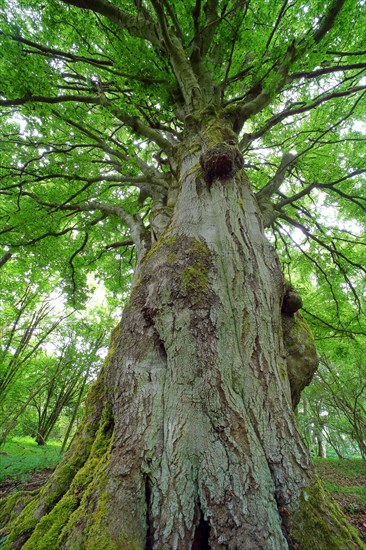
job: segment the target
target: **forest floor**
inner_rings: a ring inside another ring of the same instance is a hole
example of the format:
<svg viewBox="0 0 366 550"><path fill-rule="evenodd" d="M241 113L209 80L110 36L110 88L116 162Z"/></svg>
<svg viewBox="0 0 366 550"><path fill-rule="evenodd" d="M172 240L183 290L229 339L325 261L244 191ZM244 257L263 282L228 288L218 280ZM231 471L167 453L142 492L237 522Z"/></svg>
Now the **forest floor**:
<svg viewBox="0 0 366 550"><path fill-rule="evenodd" d="M51 441L43 446L38 446L32 438L28 437L14 437L6 443L0 452L0 499L17 490L33 490L39 487L46 482L51 473L62 457L60 451L61 443L57 441Z"/></svg>
<svg viewBox="0 0 366 550"><path fill-rule="evenodd" d="M360 459L346 459L342 460L336 459L316 459L314 462L320 477L328 490L341 507L351 523L358 529L366 542L366 463Z"/></svg>
<svg viewBox="0 0 366 550"><path fill-rule="evenodd" d="M0 451L0 499L4 498L15 491L20 490L34 490L42 486L48 479L54 468L61 459L60 444L56 442L51 442L39 448L30 438L15 438ZM358 529L362 536L366 541L366 464L362 460L356 459L339 460L335 459L315 459L315 464L320 477L331 494L341 507L351 523Z"/></svg>

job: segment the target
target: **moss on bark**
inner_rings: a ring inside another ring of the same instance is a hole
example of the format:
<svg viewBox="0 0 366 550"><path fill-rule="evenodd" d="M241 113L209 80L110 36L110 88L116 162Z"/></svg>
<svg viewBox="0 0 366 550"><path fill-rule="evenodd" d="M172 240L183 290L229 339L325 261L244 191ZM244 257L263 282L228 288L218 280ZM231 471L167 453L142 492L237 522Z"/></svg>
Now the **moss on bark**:
<svg viewBox="0 0 366 550"><path fill-rule="evenodd" d="M108 407L104 404L103 375L94 385L89 394L87 402L87 413L67 454L44 487L30 500L27 495L12 498L3 511L4 517L8 522L3 531L7 537L3 549L9 549L26 548L31 549L56 548L55 543L70 515L78 506L85 488L90 483L110 440L113 427ZM19 515L11 514L10 509L12 504L21 505L26 504Z"/></svg>
<svg viewBox="0 0 366 550"><path fill-rule="evenodd" d="M290 544L293 549L304 550L355 550L366 549L366 545L362 543L357 532L348 522L342 511L325 490L321 482L316 479L312 487L303 490L301 496L297 509L289 518L288 525L288 531Z"/></svg>

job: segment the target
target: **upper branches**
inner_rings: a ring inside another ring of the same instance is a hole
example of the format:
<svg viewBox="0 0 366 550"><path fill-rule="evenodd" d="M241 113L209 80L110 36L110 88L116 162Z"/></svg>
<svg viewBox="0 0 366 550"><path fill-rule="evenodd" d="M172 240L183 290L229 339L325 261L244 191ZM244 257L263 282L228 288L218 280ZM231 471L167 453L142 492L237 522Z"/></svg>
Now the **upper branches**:
<svg viewBox="0 0 366 550"><path fill-rule="evenodd" d="M351 96L366 91L366 85L361 85L359 86L354 86L342 91L335 91L323 94L313 101L307 102L301 102L299 105L295 103L293 104L266 120L262 127L251 133L244 133L241 142L241 147L245 147L250 141L253 141L261 137L272 128L286 119L293 116L308 112L318 107L324 103L341 98Z"/></svg>
<svg viewBox="0 0 366 550"><path fill-rule="evenodd" d="M132 240L135 245L138 258L142 258L148 251L150 246L150 237L145 227L141 218L138 214L130 214L127 210L120 206L104 203L97 201L89 201L81 203L74 203L68 202L63 204L46 201L42 199L33 192L22 191L20 195L29 197L35 201L36 203L53 211L66 211L74 213L81 212L93 212L98 211L107 216L115 216L128 226L130 230ZM87 243L87 238L83 245L83 249Z"/></svg>
<svg viewBox="0 0 366 550"><path fill-rule="evenodd" d="M143 122L139 117L130 115L127 111L113 106L112 101L107 98L103 92L96 96L84 96L80 94L76 95L62 95L55 97L35 96L29 94L21 98L0 100L0 106L7 107L24 105L30 103L43 103L52 105L66 103L70 102L78 104L99 105L108 110L113 115L124 123L133 132L156 143L161 149L169 155L172 153L172 145L169 140L165 138L162 132L151 127Z"/></svg>
<svg viewBox="0 0 366 550"><path fill-rule="evenodd" d="M321 20L317 28L300 39L295 38L290 42L281 58L274 57L273 63L269 67L266 73L259 79L256 78L251 86L242 97L231 99L226 109L227 116L230 116L233 120L234 128L239 131L247 119L257 114L270 104L278 94L282 92L289 81L298 77L293 73L292 77L289 76L291 68L307 51L314 43L318 44L332 28L344 4L344 0L333 0L327 12ZM287 2L285 2L278 16L266 45L265 52L265 57L274 34L287 8ZM290 115L286 113L280 114L280 120ZM263 132L267 130L271 121L264 127ZM318 105L312 104L309 109L316 107ZM264 58L266 64L270 59ZM251 140L253 136L247 137Z"/></svg>

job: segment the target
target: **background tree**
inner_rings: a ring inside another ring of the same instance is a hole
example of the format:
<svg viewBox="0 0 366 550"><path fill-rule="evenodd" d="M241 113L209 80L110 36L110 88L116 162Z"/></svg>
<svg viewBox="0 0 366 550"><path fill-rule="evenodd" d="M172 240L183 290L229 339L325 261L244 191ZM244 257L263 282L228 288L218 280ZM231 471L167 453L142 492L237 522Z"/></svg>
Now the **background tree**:
<svg viewBox="0 0 366 550"><path fill-rule="evenodd" d="M135 269L131 298L113 338L105 370L90 395L86 418L63 462L48 485L16 519L4 547L169 548L360 548L362 544L327 498L316 479L292 411L317 365L313 341L300 313L301 298L284 279L281 265L265 234L266 227L289 273L288 265L303 254L301 275L309 277L317 294L307 315L338 333L362 335L362 277L364 273L364 137L361 132L362 101L366 90L363 33L365 21L363 2L338 0L325 3L237 1L145 2L93 0L35 1L30 3L4 2L1 83L3 146L1 176L3 266L24 256L63 275L72 302L85 300L85 286L90 270L114 291L124 292L123 281ZM324 300L333 304L323 311ZM121 254L131 261L120 263Z"/></svg>
<svg viewBox="0 0 366 550"><path fill-rule="evenodd" d="M37 412L37 426L34 432L35 439L39 445L45 444L66 407L72 407L72 411L69 428L66 433L73 428L71 422L77 414L87 382L95 378L99 370L101 358L97 355L104 346L105 332L99 328L99 335L90 325L79 328L73 327L73 331L69 330L59 342L59 352L57 356L49 357L48 360L51 364L46 371L47 383L37 395L32 399L31 404ZM67 441L66 437L65 446Z"/></svg>
<svg viewBox="0 0 366 550"><path fill-rule="evenodd" d="M332 356L322 356L319 368L312 384L304 393L308 404L306 412L300 416L301 425L310 427L309 433L322 434L327 443L329 448L333 449L339 458L348 457L356 452L365 460L366 420L366 410L365 406L366 390L366 381L365 363L363 349L353 342L333 342Z"/></svg>

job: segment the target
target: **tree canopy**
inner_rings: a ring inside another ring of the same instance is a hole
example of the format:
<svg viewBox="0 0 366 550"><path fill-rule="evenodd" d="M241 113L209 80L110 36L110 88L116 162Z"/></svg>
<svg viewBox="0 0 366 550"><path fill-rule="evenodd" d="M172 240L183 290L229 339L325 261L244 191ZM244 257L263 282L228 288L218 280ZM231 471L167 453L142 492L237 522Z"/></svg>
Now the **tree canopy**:
<svg viewBox="0 0 366 550"><path fill-rule="evenodd" d="M357 0L335 0L331 2L279 1L233 1L157 2L57 0L24 2L3 0L1 10L1 57L0 75L1 143L0 189L1 199L1 266L16 260L24 272L35 264L62 274L65 288L73 299L83 299L87 274L91 271L115 292L124 288L137 254L143 254L154 239L154 221L169 214L166 208L176 187L173 157L184 137L184 129L197 112L216 110L233 123L234 132L239 132L245 167L251 184L265 215L265 222L290 278L298 270L316 296L305 309L314 319L335 333L365 333L359 321L363 297L362 287L365 270L365 124L362 120L366 90L364 38L365 18L364 2Z"/></svg>

